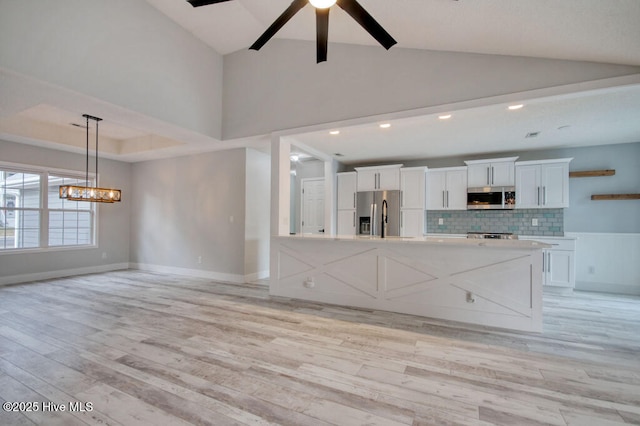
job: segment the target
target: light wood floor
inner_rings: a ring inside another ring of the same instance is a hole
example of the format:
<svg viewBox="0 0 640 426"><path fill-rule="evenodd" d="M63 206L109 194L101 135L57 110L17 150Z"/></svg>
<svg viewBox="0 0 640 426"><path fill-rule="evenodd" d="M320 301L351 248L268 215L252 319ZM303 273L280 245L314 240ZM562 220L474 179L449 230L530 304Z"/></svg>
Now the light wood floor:
<svg viewBox="0 0 640 426"><path fill-rule="evenodd" d="M599 425L640 424L640 298L577 293L571 296L544 295L545 333L523 334L428 320L420 317L270 298L265 286L220 284L205 280L132 271L120 271L0 288L0 401L40 402L39 412L0 412L0 425L90 425L163 425L208 424L385 425ZM69 402L92 402L92 412L69 412ZM66 412L42 412L44 401L66 404Z"/></svg>

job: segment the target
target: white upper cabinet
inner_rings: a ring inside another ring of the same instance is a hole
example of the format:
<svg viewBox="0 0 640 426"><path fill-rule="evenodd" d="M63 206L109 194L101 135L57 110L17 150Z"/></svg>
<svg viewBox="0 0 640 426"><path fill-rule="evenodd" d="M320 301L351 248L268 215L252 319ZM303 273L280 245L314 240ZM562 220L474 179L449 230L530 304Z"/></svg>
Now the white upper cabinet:
<svg viewBox="0 0 640 426"><path fill-rule="evenodd" d="M467 167L453 167L455 168L430 169L427 174L427 210L467 210Z"/></svg>
<svg viewBox="0 0 640 426"><path fill-rule="evenodd" d="M465 161L468 167L468 187L472 188L476 187L493 186L515 186L515 175L514 170L515 162L518 157L509 157L509 158L478 160Z"/></svg>
<svg viewBox="0 0 640 426"><path fill-rule="evenodd" d="M337 173L337 210L356 209L357 172Z"/></svg>
<svg viewBox="0 0 640 426"><path fill-rule="evenodd" d="M388 190L400 190L400 172L401 164L395 165L354 168L357 172L357 191L360 192L365 191Z"/></svg>
<svg viewBox="0 0 640 426"><path fill-rule="evenodd" d="M538 161L517 162L515 166L516 182L516 208L564 208L569 207L569 163L573 158L561 159Z"/></svg>
<svg viewBox="0 0 640 426"><path fill-rule="evenodd" d="M418 167L414 168L403 168L400 170L401 182L401 208L406 209L420 209L424 210L425 206L426 176L427 169L424 167Z"/></svg>

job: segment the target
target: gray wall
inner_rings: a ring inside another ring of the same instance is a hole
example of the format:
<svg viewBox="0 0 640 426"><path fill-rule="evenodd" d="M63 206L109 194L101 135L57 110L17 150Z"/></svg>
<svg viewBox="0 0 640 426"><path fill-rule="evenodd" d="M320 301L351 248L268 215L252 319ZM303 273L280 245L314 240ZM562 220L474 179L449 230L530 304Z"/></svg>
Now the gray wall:
<svg viewBox="0 0 640 426"><path fill-rule="evenodd" d="M616 175L609 177L573 178L569 180L570 207L564 210L564 232L640 233L640 200L618 201L591 201L591 194L629 193L640 193L640 142L636 143L609 145L579 148L569 148L496 154L483 158L493 158L519 156L519 161L559 158L575 158L570 164L570 171L609 169L616 169ZM469 158L463 157L403 161L404 167L425 166L433 168L465 165L463 160L478 159L478 155Z"/></svg>
<svg viewBox="0 0 640 426"><path fill-rule="evenodd" d="M136 196L132 206L131 259L133 263L192 269L244 276L245 160L245 149L233 150L138 163L133 166L132 186Z"/></svg>
<svg viewBox="0 0 640 426"><path fill-rule="evenodd" d="M91 96L125 108L217 138L221 136L222 100L222 57L143 0L110 0L106 1L68 0L17 1L2 0L0 16L0 68L5 68Z"/></svg>
<svg viewBox="0 0 640 426"><path fill-rule="evenodd" d="M100 180L103 184L119 188L123 191L123 199L121 203L107 204L100 204L98 214L98 248L89 248L54 250L40 252L5 254L0 254L0 277L9 277L30 274L49 273L53 271L59 271L116 264L129 263L130 212L132 201L132 191L130 186L131 164L100 158ZM0 140L0 161L12 162L37 166L85 172L85 156ZM105 252L107 257L102 259Z"/></svg>
<svg viewBox="0 0 640 426"><path fill-rule="evenodd" d="M250 149L246 149L246 190L245 201L246 205L245 232L245 275L252 279L251 275L256 274L262 278L269 272L270 228L270 178L271 160L269 155Z"/></svg>
<svg viewBox="0 0 640 426"><path fill-rule="evenodd" d="M639 67L560 60L405 49L395 47L388 51L376 46L361 46L332 43L329 61L319 64L315 62L315 44L311 42L273 39L258 52L241 50L224 57L223 139L269 133L274 131L412 109L433 106L573 83L638 73Z"/></svg>

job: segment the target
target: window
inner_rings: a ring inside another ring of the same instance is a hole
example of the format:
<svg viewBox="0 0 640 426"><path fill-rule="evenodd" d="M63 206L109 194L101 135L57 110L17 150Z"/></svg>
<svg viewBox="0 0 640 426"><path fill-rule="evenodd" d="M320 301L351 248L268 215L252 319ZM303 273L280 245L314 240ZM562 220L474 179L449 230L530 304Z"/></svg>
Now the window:
<svg viewBox="0 0 640 426"><path fill-rule="evenodd" d="M40 201L40 187L41 175L9 170L0 170L0 249L12 249L40 247L40 218L41 214Z"/></svg>
<svg viewBox="0 0 640 426"><path fill-rule="evenodd" d="M22 166L0 165L0 251L70 246L82 246L93 245L96 226L96 209L94 203L68 201L59 198L59 186L64 184L85 185L85 178L76 174L34 169Z"/></svg>
<svg viewBox="0 0 640 426"><path fill-rule="evenodd" d="M84 186L86 181L83 179L68 177L49 175L48 182L48 224L49 246L87 245L92 243L93 227L93 203L72 201L60 199L58 190L60 185L79 185Z"/></svg>

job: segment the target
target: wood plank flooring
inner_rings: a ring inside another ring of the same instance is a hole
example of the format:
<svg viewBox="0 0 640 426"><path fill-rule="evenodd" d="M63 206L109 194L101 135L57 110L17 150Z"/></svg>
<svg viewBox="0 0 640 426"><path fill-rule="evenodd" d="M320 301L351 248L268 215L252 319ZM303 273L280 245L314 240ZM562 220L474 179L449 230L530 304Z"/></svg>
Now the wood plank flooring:
<svg viewBox="0 0 640 426"><path fill-rule="evenodd" d="M544 295L544 334L528 334L471 326L393 313L354 309L270 297L264 285L238 285L136 271L119 271L0 288L0 402L38 402L38 411L0 412L0 425L241 425L280 424L303 425L606 425L640 424L640 298L582 293L566 296ZM68 403L89 403L82 412ZM65 411L50 410L64 403Z"/></svg>

